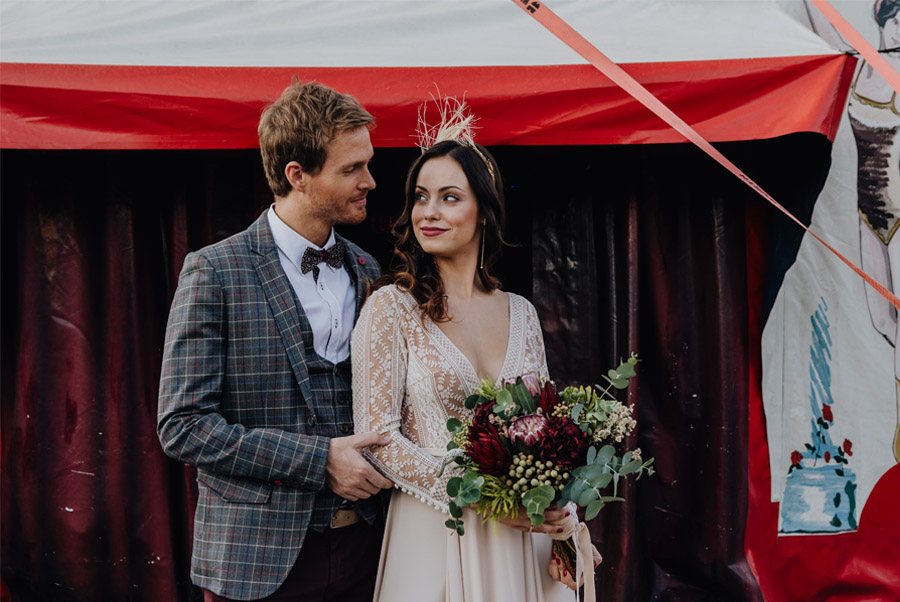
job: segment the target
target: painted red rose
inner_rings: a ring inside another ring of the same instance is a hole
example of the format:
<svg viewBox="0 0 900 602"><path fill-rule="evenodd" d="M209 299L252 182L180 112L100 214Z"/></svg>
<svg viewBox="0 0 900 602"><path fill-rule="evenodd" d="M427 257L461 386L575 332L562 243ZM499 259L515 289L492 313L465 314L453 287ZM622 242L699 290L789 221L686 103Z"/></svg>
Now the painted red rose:
<svg viewBox="0 0 900 602"><path fill-rule="evenodd" d="M848 456L852 456L853 455L852 448L852 442L848 439L844 439L842 446L842 447L844 451Z"/></svg>
<svg viewBox="0 0 900 602"><path fill-rule="evenodd" d="M826 462L830 462L831 456L830 452L828 451L827 450L824 454L824 458Z"/></svg>
<svg viewBox="0 0 900 602"><path fill-rule="evenodd" d="M802 459L802 455L799 451L795 450L791 452L791 464L794 465L799 465Z"/></svg>
<svg viewBox="0 0 900 602"><path fill-rule="evenodd" d="M823 404L822 409L822 413L824 420L828 421L833 423L834 420L832 411L831 406L827 404Z"/></svg>

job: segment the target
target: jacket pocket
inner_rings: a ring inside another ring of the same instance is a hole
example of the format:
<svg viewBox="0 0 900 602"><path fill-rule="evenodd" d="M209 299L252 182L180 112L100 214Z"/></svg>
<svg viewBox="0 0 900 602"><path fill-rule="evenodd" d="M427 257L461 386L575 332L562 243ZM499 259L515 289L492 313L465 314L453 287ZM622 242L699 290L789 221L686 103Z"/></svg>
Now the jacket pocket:
<svg viewBox="0 0 900 602"><path fill-rule="evenodd" d="M231 503L264 504L269 502L273 486L271 484L252 479L237 477L220 477L198 469L197 480L217 494L224 500Z"/></svg>

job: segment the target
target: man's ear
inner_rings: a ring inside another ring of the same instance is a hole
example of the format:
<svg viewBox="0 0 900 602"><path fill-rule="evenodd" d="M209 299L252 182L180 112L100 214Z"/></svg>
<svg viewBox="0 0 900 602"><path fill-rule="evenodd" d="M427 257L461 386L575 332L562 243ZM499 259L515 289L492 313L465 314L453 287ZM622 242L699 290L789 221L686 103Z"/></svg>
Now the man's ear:
<svg viewBox="0 0 900 602"><path fill-rule="evenodd" d="M297 161L290 161L285 167L284 173L286 178L290 183L293 189L301 192L305 191L306 186L309 175Z"/></svg>

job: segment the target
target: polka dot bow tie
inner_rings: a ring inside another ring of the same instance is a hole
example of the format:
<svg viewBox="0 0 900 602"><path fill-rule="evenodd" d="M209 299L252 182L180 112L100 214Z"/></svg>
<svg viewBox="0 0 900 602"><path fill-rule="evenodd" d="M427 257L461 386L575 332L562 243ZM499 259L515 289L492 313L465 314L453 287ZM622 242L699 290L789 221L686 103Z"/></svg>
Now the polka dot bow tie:
<svg viewBox="0 0 900 602"><path fill-rule="evenodd" d="M318 264L323 262L335 269L341 268L345 251L344 246L342 242L338 242L326 249L318 250L311 247L307 247L302 257L301 264L301 271L304 275L312 270L314 279L317 282L320 270Z"/></svg>

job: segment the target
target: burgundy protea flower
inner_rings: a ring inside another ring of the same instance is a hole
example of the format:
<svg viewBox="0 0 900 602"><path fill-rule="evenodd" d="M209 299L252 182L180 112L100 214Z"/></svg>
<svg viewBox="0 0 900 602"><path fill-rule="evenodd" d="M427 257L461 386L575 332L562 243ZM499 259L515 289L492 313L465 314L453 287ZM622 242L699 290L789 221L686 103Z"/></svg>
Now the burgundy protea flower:
<svg viewBox="0 0 900 602"><path fill-rule="evenodd" d="M474 424L484 425L489 424L489 419L492 414L493 402L485 402L475 406L474 410L473 421Z"/></svg>
<svg viewBox="0 0 900 602"><path fill-rule="evenodd" d="M509 426L508 433L511 443L519 442L528 446L533 446L540 443L543 437L547 424L547 419L543 416L539 414L524 415L513 419Z"/></svg>
<svg viewBox="0 0 900 602"><path fill-rule="evenodd" d="M852 448L852 442L848 439L844 439L842 446L842 447L844 451L848 456L852 456L853 455Z"/></svg>
<svg viewBox="0 0 900 602"><path fill-rule="evenodd" d="M583 464L587 450L590 444L590 438L587 433L583 432L578 425L569 418L553 417L547 420L543 438L538 447L540 457L544 460L552 460L561 468L571 468Z"/></svg>
<svg viewBox="0 0 900 602"><path fill-rule="evenodd" d="M799 451L795 450L791 452L791 464L794 465L799 465L802 460L802 455Z"/></svg>
<svg viewBox="0 0 900 602"><path fill-rule="evenodd" d="M523 383L526 387L531 395L535 397L541 394L542 387L538 375L534 373L529 373L522 376Z"/></svg>
<svg viewBox="0 0 900 602"><path fill-rule="evenodd" d="M540 399L540 407L544 415L547 416L551 415L553 408L559 403L560 398L553 383L551 381L547 381L542 389Z"/></svg>
<svg viewBox="0 0 900 602"><path fill-rule="evenodd" d="M823 404L822 409L822 413L823 419L829 422L833 422L834 420L832 411L831 406L827 404Z"/></svg>
<svg viewBox="0 0 900 602"><path fill-rule="evenodd" d="M469 443L467 451L468 455L485 474L500 475L507 471L511 462L511 457L508 449L501 439L497 427L492 424L486 422L482 424L474 423L469 427L468 434Z"/></svg>

